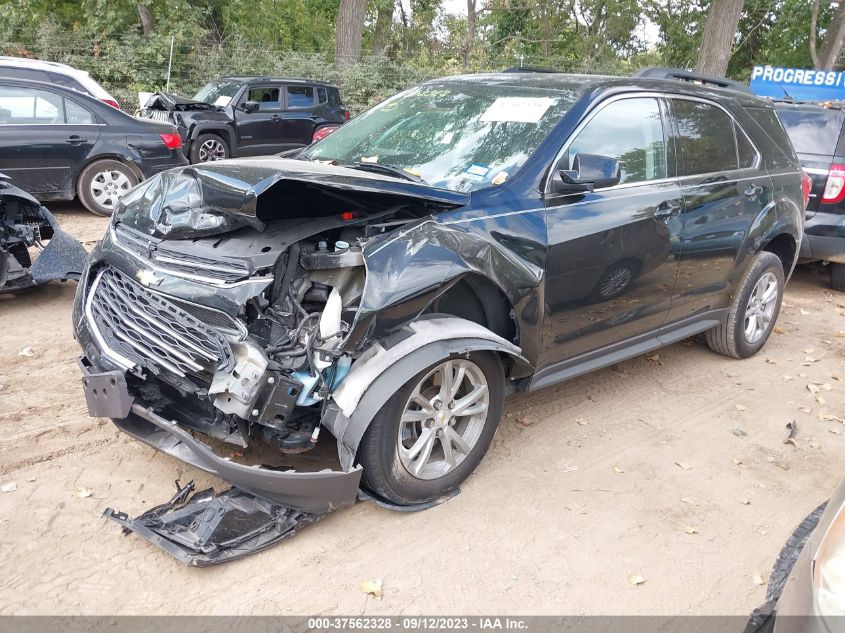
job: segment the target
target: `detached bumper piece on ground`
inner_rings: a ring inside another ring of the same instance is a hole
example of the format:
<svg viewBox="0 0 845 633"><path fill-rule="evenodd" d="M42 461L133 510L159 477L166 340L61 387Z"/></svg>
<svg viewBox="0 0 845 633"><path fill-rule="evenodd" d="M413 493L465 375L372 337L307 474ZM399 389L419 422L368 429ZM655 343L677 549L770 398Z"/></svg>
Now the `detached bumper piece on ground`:
<svg viewBox="0 0 845 633"><path fill-rule="evenodd" d="M5 177L0 173L0 293L17 291L54 280L78 280L85 263L87 253L78 241L60 229L53 215L34 198L27 193L5 181ZM30 249L39 249L41 253L33 260Z"/></svg>

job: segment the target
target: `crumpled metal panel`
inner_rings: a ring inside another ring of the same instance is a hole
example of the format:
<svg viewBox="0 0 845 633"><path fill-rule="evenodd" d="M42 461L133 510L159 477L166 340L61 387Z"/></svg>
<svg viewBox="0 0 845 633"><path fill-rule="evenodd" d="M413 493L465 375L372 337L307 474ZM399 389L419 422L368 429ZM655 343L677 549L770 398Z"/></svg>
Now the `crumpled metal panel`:
<svg viewBox="0 0 845 633"><path fill-rule="evenodd" d="M182 239L221 234L246 226L262 231L269 220L336 215L336 209L312 204L305 192L310 191L311 201L320 193L331 192L335 199L348 200L349 206L393 206L401 204L417 205L430 204L440 210L464 206L469 200L469 194L439 189L413 182L332 165L278 158L267 158L209 163L170 170L154 176L124 196L115 210L115 220L154 237L174 239Z"/></svg>

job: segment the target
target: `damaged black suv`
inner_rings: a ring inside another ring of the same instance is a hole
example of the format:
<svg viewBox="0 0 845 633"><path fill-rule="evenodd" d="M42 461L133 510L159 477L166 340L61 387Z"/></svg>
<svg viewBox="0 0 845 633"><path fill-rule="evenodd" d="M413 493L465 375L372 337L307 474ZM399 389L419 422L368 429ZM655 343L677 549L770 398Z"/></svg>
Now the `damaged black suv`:
<svg viewBox="0 0 845 633"><path fill-rule="evenodd" d="M111 417L119 428L157 448L229 481L236 491L310 516L351 504L360 488L379 500L401 505L425 504L449 494L471 473L489 447L509 391L533 391L703 332L713 350L739 359L763 347L773 327L801 240L804 204L799 162L769 102L738 90L656 79L522 73L464 76L426 82L383 102L293 158L241 159L171 170L143 183L122 198L103 241L90 258L77 294L74 315L90 414ZM315 447L322 428L336 439L340 467L330 471L255 466L210 450L211 438L239 446L270 445L278 456Z"/></svg>

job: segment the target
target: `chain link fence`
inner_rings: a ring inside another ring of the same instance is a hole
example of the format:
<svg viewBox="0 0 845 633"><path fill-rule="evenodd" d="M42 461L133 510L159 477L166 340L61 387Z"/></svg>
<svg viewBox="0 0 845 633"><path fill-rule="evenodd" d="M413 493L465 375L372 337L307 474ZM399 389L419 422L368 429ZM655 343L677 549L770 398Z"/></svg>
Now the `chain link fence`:
<svg viewBox="0 0 845 633"><path fill-rule="evenodd" d="M405 88L432 78L469 72L499 71L507 67L523 65L557 69L562 72L583 72L599 74L625 74L637 70L626 63L600 64L588 60L540 59L481 50L475 53L466 67L460 59L443 52L427 50L410 55L392 56L364 54L359 62L335 69L331 56L323 53L302 53L289 50L268 48L240 41L209 45L182 42L167 35L129 36L115 40L94 41L47 29L41 31L28 41L0 42L0 55L20 56L65 63L88 72L116 97L126 111L138 108L138 93L165 90L188 97L211 78L227 75L265 75L307 78L328 81L339 86L346 106L354 115Z"/></svg>

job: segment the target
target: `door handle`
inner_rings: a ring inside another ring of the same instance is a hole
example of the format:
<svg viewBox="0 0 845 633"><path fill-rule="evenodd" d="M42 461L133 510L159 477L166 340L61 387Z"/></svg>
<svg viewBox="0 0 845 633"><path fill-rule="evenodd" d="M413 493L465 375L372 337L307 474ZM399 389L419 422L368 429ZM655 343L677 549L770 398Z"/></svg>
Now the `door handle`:
<svg viewBox="0 0 845 633"><path fill-rule="evenodd" d="M665 201L658 205L653 216L656 221L667 224L681 212L681 205Z"/></svg>
<svg viewBox="0 0 845 633"><path fill-rule="evenodd" d="M72 145L78 145L87 142L87 138L82 138L77 135L72 135L67 138L65 142Z"/></svg>
<svg viewBox="0 0 845 633"><path fill-rule="evenodd" d="M763 187L752 183L744 191L744 195L748 198L753 200L757 198L763 191Z"/></svg>

